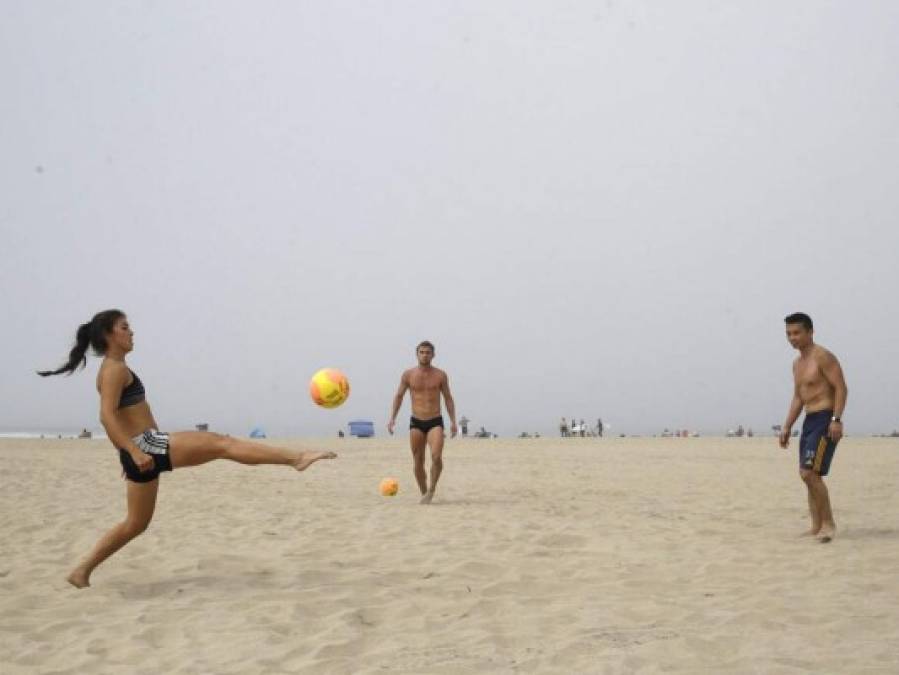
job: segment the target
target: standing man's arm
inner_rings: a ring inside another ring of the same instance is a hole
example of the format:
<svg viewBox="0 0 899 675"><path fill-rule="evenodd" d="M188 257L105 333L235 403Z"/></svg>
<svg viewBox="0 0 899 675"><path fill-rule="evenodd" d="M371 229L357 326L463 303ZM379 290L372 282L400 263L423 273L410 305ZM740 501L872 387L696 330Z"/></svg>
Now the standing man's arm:
<svg viewBox="0 0 899 675"><path fill-rule="evenodd" d="M454 400L450 391L448 382L448 378L445 374L441 385L441 389L446 405L447 410L451 423L451 438L456 436L458 431L456 420L456 414Z"/></svg>
<svg viewBox="0 0 899 675"><path fill-rule="evenodd" d="M392 435L394 432L395 422L405 394L409 387L407 376L405 371L401 377L401 381L393 400L392 408L390 418L387 426L388 432Z"/></svg>
<svg viewBox="0 0 899 675"><path fill-rule="evenodd" d="M801 413L803 405L799 393L799 384L796 375L796 367L794 363L794 394L779 438L780 446L785 449L788 445L790 436L793 425Z"/></svg>
<svg viewBox="0 0 899 675"><path fill-rule="evenodd" d="M834 414L835 418L841 418L845 407L848 395L848 390L840 364L836 357L832 354L828 353L822 360L821 368L824 376L828 382L834 389ZM843 426L842 421L832 421L829 427L828 435L834 442L839 441L843 434Z"/></svg>

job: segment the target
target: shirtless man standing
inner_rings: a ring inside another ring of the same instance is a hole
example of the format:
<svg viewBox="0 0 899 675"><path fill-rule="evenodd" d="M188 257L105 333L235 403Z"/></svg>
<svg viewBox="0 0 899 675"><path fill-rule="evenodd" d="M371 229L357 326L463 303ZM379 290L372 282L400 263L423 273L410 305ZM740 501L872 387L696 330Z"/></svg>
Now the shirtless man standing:
<svg viewBox="0 0 899 675"><path fill-rule="evenodd" d="M419 366L407 370L402 374L401 381L393 401L391 416L387 426L389 433L393 435L396 418L407 390L411 390L412 416L410 422L410 444L413 456L414 474L422 495L421 504L428 504L432 501L443 466L442 455L444 440L444 422L441 414L440 395L443 395L451 422L451 437L455 437L457 430L454 401L450 392L447 375L444 371L430 366L435 352L432 342L424 341L415 348ZM430 446L432 462L429 485L425 467L425 446Z"/></svg>
<svg viewBox="0 0 899 675"><path fill-rule="evenodd" d="M785 317L787 339L800 354L793 364L794 394L779 439L782 449L788 446L792 427L804 407L806 412L801 434L799 452L800 476L807 486L811 525L808 535L816 536L821 542L829 542L835 535L835 526L828 491L822 478L827 475L838 442L843 434L842 414L846 403L848 391L840 364L834 354L813 342L813 325L810 317L802 312Z"/></svg>

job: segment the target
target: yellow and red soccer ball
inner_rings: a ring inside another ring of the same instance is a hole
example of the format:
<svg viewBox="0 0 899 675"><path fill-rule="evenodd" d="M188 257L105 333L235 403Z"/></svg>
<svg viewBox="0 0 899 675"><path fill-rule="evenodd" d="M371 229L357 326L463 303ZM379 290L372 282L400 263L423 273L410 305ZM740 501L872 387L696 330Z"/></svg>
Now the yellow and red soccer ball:
<svg viewBox="0 0 899 675"><path fill-rule="evenodd" d="M398 481L394 478L389 477L382 480L379 485L379 491L382 496L395 496L398 491Z"/></svg>
<svg viewBox="0 0 899 675"><path fill-rule="evenodd" d="M331 368L323 368L316 372L310 380L310 395L313 401L318 405L325 408L336 408L346 401L350 393L350 386L346 377L341 371Z"/></svg>

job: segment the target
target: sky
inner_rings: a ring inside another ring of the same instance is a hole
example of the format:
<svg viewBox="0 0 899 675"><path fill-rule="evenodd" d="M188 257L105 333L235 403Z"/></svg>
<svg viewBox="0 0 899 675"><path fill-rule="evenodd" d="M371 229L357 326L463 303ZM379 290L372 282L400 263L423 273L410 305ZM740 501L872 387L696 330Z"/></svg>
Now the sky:
<svg viewBox="0 0 899 675"><path fill-rule="evenodd" d="M94 360L73 377L39 378L33 372L63 363L78 325L111 306L125 310L137 335L127 363L142 376L157 422L169 432L206 421L214 429L241 434L260 424L272 435L330 436L352 419L372 419L382 435L393 395L420 339L436 343L435 365L447 370L459 415L504 436L530 431L556 433L560 416L607 421L613 433L657 433L666 427L720 433L739 424L765 430L783 421L792 393L792 351L784 336L784 315L803 310L815 319L815 338L840 358L848 383L847 434L899 429L896 292L899 285L899 2L532 2L35 2L11 0L0 9L0 203L1 429L99 429ZM325 365L342 369L352 384L351 398L337 410L318 409L308 398L308 377Z"/></svg>

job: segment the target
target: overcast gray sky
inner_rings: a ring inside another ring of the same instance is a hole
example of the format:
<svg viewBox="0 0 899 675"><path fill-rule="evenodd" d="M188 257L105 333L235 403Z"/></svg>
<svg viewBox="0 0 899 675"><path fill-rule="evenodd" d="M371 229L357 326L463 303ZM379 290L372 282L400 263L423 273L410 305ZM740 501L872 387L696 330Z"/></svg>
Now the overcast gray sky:
<svg viewBox="0 0 899 675"><path fill-rule="evenodd" d="M615 432L652 433L671 426L720 432L739 423L765 429L783 420L791 392L791 349L783 337L783 315L801 309L815 318L817 339L841 358L850 388L848 433L899 428L896 291L899 286L899 2L521 2L8 2L0 9L0 233L3 239L1 428L97 427L96 359L83 374L43 380L33 370L59 365L69 350L77 325L108 306L127 311L137 335L129 363L142 376L159 425L171 431L201 421L234 433L262 424L273 434L330 434L353 418L371 418L382 428L402 369L414 364L414 344L428 338L437 344L436 364L448 370L459 412L501 434L555 429L560 416L607 419ZM319 410L307 398L307 378L322 365L342 368L352 381L353 395L340 410Z"/></svg>

